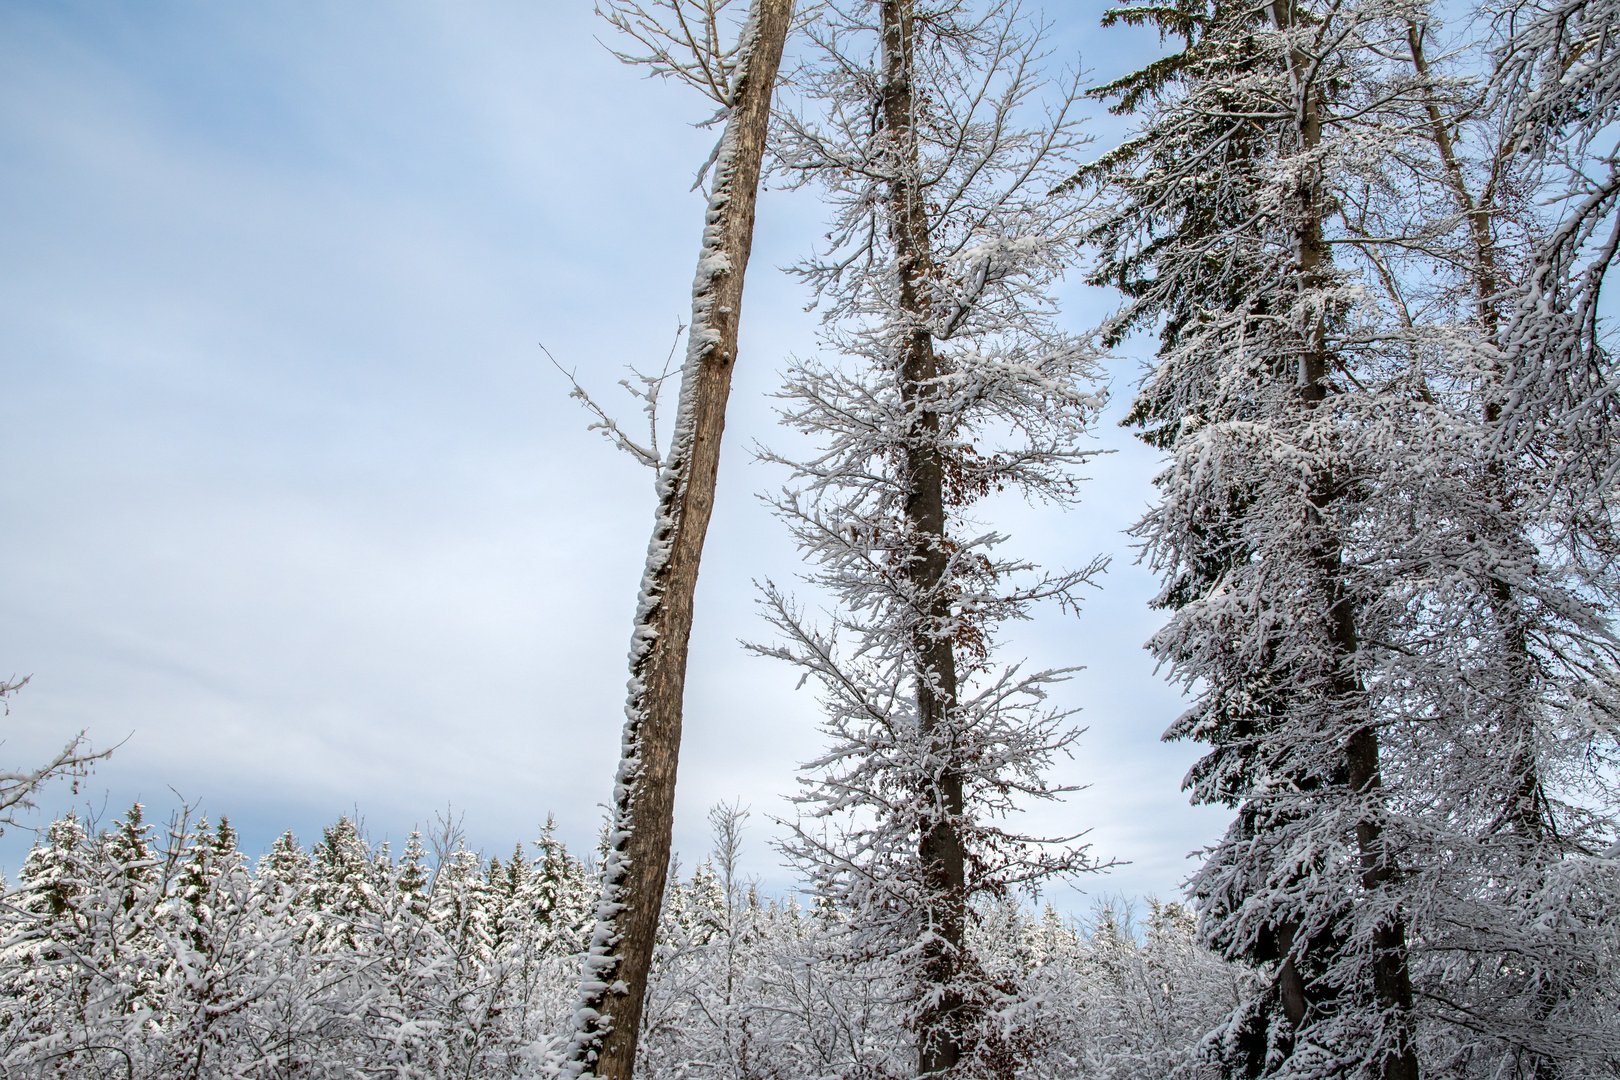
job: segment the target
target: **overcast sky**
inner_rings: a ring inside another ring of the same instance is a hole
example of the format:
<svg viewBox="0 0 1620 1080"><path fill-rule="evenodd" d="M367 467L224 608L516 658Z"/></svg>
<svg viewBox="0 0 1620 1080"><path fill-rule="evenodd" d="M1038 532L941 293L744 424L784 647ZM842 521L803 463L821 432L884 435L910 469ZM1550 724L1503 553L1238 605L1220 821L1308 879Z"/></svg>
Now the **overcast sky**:
<svg viewBox="0 0 1620 1080"><path fill-rule="evenodd" d="M629 627L652 511L651 476L594 435L539 343L629 418L635 410L612 392L626 365L658 366L686 313L703 203L688 185L713 136L688 126L706 111L688 91L643 79L605 54L587 4L537 0L74 3L69 0L0 0L0 504L0 673L33 676L11 707L0 768L41 760L81 727L101 746L127 740L74 797L64 784L47 791L34 824L84 802L111 816L139 797L161 816L184 798L235 821L251 854L289 827L308 843L338 814L359 810L374 838L395 840L451 805L475 844L502 855L552 813L571 845L590 845L608 795L620 733ZM698 598L675 838L688 866L708 846L704 808L723 798L753 807L748 868L776 890L793 886L768 845L798 763L820 747L812 690L794 691L797 673L742 653L737 639L762 636L751 581L792 579L801 563L755 495L785 478L749 456L755 442L782 442L769 402L785 357L817 348L801 288L777 270L807 253L819 234L813 194L768 192L762 202L719 495ZM1132 864L1080 885L1089 893L1172 894L1227 815L1188 806L1178 785L1196 750L1157 741L1182 706L1140 647L1160 619L1144 606L1154 584L1120 532L1146 507L1156 458L1114 427L1140 364L1128 350L1111 367L1114 400L1084 506L1069 512L1004 503L985 512L1015 535L1009 547L1057 567L1113 552L1113 569L1080 620L1054 613L1010 628L1004 658L1088 668L1059 692L1090 728L1063 775L1090 789L1033 815L1036 828L1089 829L1098 854ZM1054 65L1084 62L1103 78L1144 57L1153 40L1094 28L1102 5L1057 5ZM1113 301L1071 284L1065 318L1079 330ZM8 829L0 860L12 876L31 835ZM1089 899L1063 886L1051 898L1078 913ZM1118 122L1098 120L1099 142L1117 136Z"/></svg>

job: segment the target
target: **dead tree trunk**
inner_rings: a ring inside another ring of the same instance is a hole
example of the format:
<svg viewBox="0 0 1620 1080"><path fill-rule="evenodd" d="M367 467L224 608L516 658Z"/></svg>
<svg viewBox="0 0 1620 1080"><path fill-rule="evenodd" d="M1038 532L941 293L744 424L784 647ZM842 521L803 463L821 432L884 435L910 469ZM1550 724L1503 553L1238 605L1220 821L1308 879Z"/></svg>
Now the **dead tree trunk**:
<svg viewBox="0 0 1620 1080"><path fill-rule="evenodd" d="M1327 594L1328 638L1333 648L1326 682L1334 705L1351 712L1359 709L1366 690L1353 664L1361 643L1355 607L1344 583L1340 542L1325 525L1330 506L1340 498L1339 482L1326 476L1309 495L1310 525L1320 533L1314 554ZM1404 918L1397 908L1374 932L1373 994L1394 1031L1377 1065L1380 1080L1419 1080L1412 1021L1413 1001ZM1299 180L1293 241L1294 269L1302 295L1321 294L1330 258L1323 234L1323 197L1317 163L1306 164ZM1309 310L1298 370L1298 393L1307 411L1317 409L1331 393L1329 374L1332 360L1326 340L1327 310ZM1321 145L1323 118L1321 90L1311 76L1310 57L1292 46L1287 60L1295 95L1295 122L1300 149L1309 155ZM1366 723L1351 732L1344 748L1345 775L1352 795L1376 806L1381 782L1378 728ZM1378 817L1369 812L1355 826L1364 890L1374 895L1395 882L1396 873ZM1274 0L1271 13L1279 31L1294 30L1299 15L1293 0ZM1283 996L1309 1006L1309 987L1288 984L1285 965ZM1292 936L1293 927L1284 927L1285 936Z"/></svg>
<svg viewBox="0 0 1620 1080"><path fill-rule="evenodd" d="M743 36L728 116L717 157L693 293L693 310L674 433L657 482L658 504L631 642L629 692L597 923L582 970L580 996L565 1064L573 1074L627 1080L632 1076L645 992L670 856L676 774L681 735L684 682L699 563L714 501L722 433L736 352L745 272L749 256L772 94L792 13L792 0L755 0Z"/></svg>

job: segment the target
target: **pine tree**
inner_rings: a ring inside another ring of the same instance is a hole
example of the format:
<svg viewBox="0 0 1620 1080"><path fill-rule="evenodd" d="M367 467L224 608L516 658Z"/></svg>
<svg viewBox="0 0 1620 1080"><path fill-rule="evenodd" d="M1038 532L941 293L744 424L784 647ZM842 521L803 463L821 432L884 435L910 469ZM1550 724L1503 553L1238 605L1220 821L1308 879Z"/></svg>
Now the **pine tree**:
<svg viewBox="0 0 1620 1080"><path fill-rule="evenodd" d="M1212 745L1188 778L1196 799L1233 804L1239 817L1195 880L1206 937L1231 955L1276 965L1270 994L1233 1012L1216 1041L1229 1068L1244 1073L1364 1067L1389 1075L1430 1063L1593 1059L1557 1017L1605 976L1572 958L1602 951L1609 927L1581 912L1595 880L1568 891L1572 830L1598 839L1612 827L1575 807L1608 782L1573 763L1608 751L1574 716L1606 705L1614 662L1589 578L1546 550L1534 492L1547 483L1531 455L1502 454L1498 431L1511 399L1498 345L1503 301L1534 268L1534 189L1494 103L1467 77L1435 70L1423 49L1435 22L1422 6L1250 10L1188 5L1117 12L1113 19L1153 24L1186 43L1175 55L1098 91L1145 118L1141 132L1075 180L1108 184L1116 198L1093 236L1103 252L1095 280L1117 284L1130 297L1112 335L1163 319L1159 355L1131 417L1173 455L1160 504L1140 528L1166 581L1158 602L1175 613L1153 645L1201 694L1170 733ZM1588 948L1540 945L1530 971L1512 957L1539 925L1579 930Z"/></svg>
<svg viewBox="0 0 1620 1080"><path fill-rule="evenodd" d="M303 849L294 835L288 830L282 834L273 842L269 851L262 857L258 866L258 875L262 879L276 883L279 887L292 894L300 893L308 887L312 874L312 862L308 853Z"/></svg>
<svg viewBox="0 0 1620 1080"><path fill-rule="evenodd" d="M94 874L88 860L88 836L76 813L54 820L31 847L20 869L17 892L11 897L21 917L8 920L0 952L8 977L2 981L6 1015L4 1059L8 1064L56 1054L71 1054L88 1040L83 1039L86 1019L96 1008L89 959L94 956L93 917L88 911Z"/></svg>
<svg viewBox="0 0 1620 1080"><path fill-rule="evenodd" d="M316 941L324 945L355 948L364 922L379 910L379 900L373 879L375 855L354 821L345 815L323 831L322 840L313 846L309 858L308 907L315 921L312 930Z"/></svg>
<svg viewBox="0 0 1620 1080"><path fill-rule="evenodd" d="M511 903L491 877L508 880L515 861L530 864L526 895L537 896L538 860L484 860L444 833L436 868L414 834L395 860L385 844L365 845L373 907L353 922L351 937L314 935L300 894L268 871L273 863L296 876L307 858L285 834L252 874L228 825L210 828L182 806L158 844L139 809L94 835L76 816L53 824L0 912L0 1067L16 1078L231 1077L342 1080L360 1073L429 1080L490 1080L555 1074L549 1050L570 1037L578 952L561 953L540 904ZM902 1074L916 1064L907 1036L914 968L893 956L855 963L847 948L856 912L823 903L806 913L794 901L765 898L736 872L737 834L718 830L716 848L695 872L671 880L637 1070L650 1080L713 1076L730 1080L801 1080ZM1018 1075L1037 1080L1163 1077L1194 1070L1197 1035L1229 998L1247 994L1244 972L1190 943L1186 919L1173 908L1154 908L1139 942L1124 908L1109 931L1085 935L1050 911L1041 919L1006 899L980 897L967 939L986 976L1011 987L995 1020L1024 1043ZM359 831L334 825L322 847L353 848ZM556 865L580 868L551 836Z"/></svg>
<svg viewBox="0 0 1620 1080"><path fill-rule="evenodd" d="M377 991L368 1003L364 1026L368 1036L367 1057L378 1068L389 1068L404 1076L431 1076L445 1073L445 1031L439 1011L443 999L456 996L457 990L446 986L442 964L444 942L431 915L431 898L438 876L430 872L420 831L410 832L403 852L380 882L378 914L368 933L368 955L364 969Z"/></svg>
<svg viewBox="0 0 1620 1080"><path fill-rule="evenodd" d="M177 880L160 913L172 958L165 979L167 1022L148 1046L153 1074L201 1080L261 1064L251 1024L254 1006L281 983L275 956L293 937L292 929L266 918L266 894L252 879L230 823L224 816L212 832L205 817L176 838L184 850Z"/></svg>
<svg viewBox="0 0 1620 1080"><path fill-rule="evenodd" d="M546 950L561 955L572 955L583 950L588 945L594 914L594 903L589 872L581 861L570 856L565 845L555 837L555 820L549 815L539 840L534 842L539 851L526 898L528 909L544 936Z"/></svg>

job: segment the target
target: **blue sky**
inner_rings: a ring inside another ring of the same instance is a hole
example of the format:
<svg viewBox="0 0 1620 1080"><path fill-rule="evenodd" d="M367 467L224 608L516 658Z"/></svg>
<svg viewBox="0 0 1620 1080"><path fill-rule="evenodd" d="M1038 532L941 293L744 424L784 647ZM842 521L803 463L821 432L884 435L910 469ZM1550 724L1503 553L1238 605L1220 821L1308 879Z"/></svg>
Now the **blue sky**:
<svg viewBox="0 0 1620 1080"><path fill-rule="evenodd" d="M621 724L628 631L652 507L650 476L590 432L539 342L608 402L625 364L659 365L686 310L703 204L687 187L713 136L689 126L706 112L693 95L620 66L594 38L607 31L584 4L404 0L96 3L0 0L0 505L0 674L32 675L7 720L2 765L36 761L81 727L101 746L128 739L74 797L64 785L47 791L34 823L86 801L110 816L138 797L161 815L181 796L234 819L254 854L286 827L308 842L338 814L359 809L374 837L396 839L450 804L476 844L503 854L553 812L571 844L590 844L608 792ZM737 639L760 636L751 581L790 579L800 564L784 533L753 497L783 478L749 456L755 441L781 441L768 400L786 356L816 349L800 288L780 271L815 243L819 209L809 192L763 196L719 495L698 602L675 842L688 863L707 846L704 808L735 797L754 808L748 868L778 890L792 885L767 845L797 763L819 747L813 696L790 671L742 653ZM1052 566L1114 552L1114 569L1080 621L1053 613L1009 629L1005 655L1042 666L1087 665L1061 692L1090 729L1063 775L1089 790L1031 816L1036 828L1091 829L1098 853L1133 863L1082 886L1091 893L1170 894L1192 866L1184 857L1224 827L1224 812L1188 807L1178 785L1196 751L1156 741L1181 706L1139 646L1159 621L1144 605L1154 585L1120 533L1149 501L1155 456L1106 423L1085 505L1067 512L1006 503L992 511L1019 549ZM1086 60L1102 78L1145 56L1151 38L1094 28L1102 5L1057 5L1054 64ZM1067 285L1066 318L1079 329L1106 311L1110 298ZM1121 404L1140 363L1127 349L1110 371ZM0 864L13 871L31 837L13 829L0 841ZM1052 899L1078 913L1088 900L1065 886ZM1118 135L1118 122L1099 117L1099 141Z"/></svg>

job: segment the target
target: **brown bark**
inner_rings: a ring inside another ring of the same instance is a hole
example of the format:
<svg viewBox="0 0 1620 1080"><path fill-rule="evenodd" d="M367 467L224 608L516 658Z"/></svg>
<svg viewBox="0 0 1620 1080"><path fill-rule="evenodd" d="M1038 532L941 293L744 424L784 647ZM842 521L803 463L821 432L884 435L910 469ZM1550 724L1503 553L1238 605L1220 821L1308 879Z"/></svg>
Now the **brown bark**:
<svg viewBox="0 0 1620 1080"><path fill-rule="evenodd" d="M1277 982L1281 1004L1285 1015L1293 1027L1298 1028L1304 1021L1308 1010L1309 1002L1306 986L1294 960L1296 938L1299 929L1294 923L1287 923L1278 931L1278 946L1282 959L1278 969Z"/></svg>
<svg viewBox="0 0 1620 1080"><path fill-rule="evenodd" d="M896 367L910 422L904 462L907 489L903 512L912 541L907 570L923 605L914 639L918 718L922 736L935 742L933 758L943 764L922 793L934 816L918 842L930 899L931 937L925 956L925 979L948 988L956 981L966 921L965 855L959 828L964 806L962 773L953 767L948 718L957 700L958 682L953 643L945 629L951 617L949 593L940 587L947 569L944 468L939 442L939 415L931 405L939 372L932 335L926 324L929 313L928 282L934 272L926 204L918 185L919 163L914 100L914 8L912 0L880 0L883 59L881 109L893 169L887 192L888 233L895 249L900 308L911 325L903 327ZM918 1073L925 1076L957 1066L964 1050L961 1028L963 1004L957 992L947 989L918 1020Z"/></svg>
<svg viewBox="0 0 1620 1080"><path fill-rule="evenodd" d="M646 988L669 862L686 665L700 558L713 507L725 413L736 355L745 271L750 254L758 186L774 88L793 9L792 0L755 0L752 16L757 34L740 79L724 138L732 140L730 156L722 152L706 219L687 365L681 386L677 428L690 412L690 447L673 447L660 479L660 507L652 546L667 545L667 556L649 557L648 610L638 613L624 754L615 795L615 820L621 824L615 846L620 872L604 886L604 901L617 904L605 964L585 969L582 1003L593 1012L574 1041L570 1062L578 1071L610 1080L631 1080Z"/></svg>

